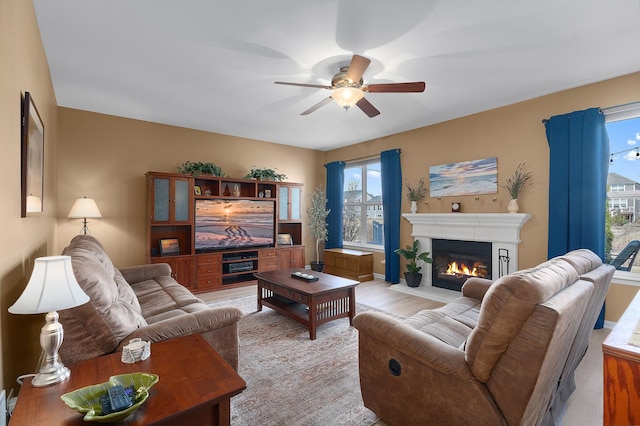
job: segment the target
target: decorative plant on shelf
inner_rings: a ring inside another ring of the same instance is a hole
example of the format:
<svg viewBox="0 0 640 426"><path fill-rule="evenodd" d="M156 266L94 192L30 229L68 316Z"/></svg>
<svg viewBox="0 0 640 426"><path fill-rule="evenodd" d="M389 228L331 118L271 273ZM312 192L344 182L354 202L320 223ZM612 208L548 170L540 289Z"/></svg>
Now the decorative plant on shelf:
<svg viewBox="0 0 640 426"><path fill-rule="evenodd" d="M321 186L314 189L314 191L309 195L310 199L310 205L307 211L309 218L309 224L311 232L316 241L316 262L310 262L311 268L316 271L323 271L323 262L320 262L320 242L328 240L328 231L326 219L331 210L326 208L327 200L324 189Z"/></svg>
<svg viewBox="0 0 640 426"><path fill-rule="evenodd" d="M508 207L508 211L512 213L518 212L519 208L517 200L523 190L527 185L532 176L532 172L527 172L525 169L525 163L520 163L511 177L507 179L505 185L499 185L508 191L511 197Z"/></svg>
<svg viewBox="0 0 640 426"><path fill-rule="evenodd" d="M220 177L224 177L225 175L222 171L221 167L209 162L196 162L186 161L177 167L178 172L184 174L190 174L193 176L198 176L204 174Z"/></svg>
<svg viewBox="0 0 640 426"><path fill-rule="evenodd" d="M433 259L429 256L430 252L425 252L419 253L419 240L414 240L412 246L408 245L404 249L400 248L395 250L396 254L400 255L409 261L406 265L407 270L404 274L407 285L411 287L418 287L422 279L421 266L417 266L417 260L420 260L426 263L432 263Z"/></svg>
<svg viewBox="0 0 640 426"><path fill-rule="evenodd" d="M270 181L279 182L284 180L288 177L284 174L278 173L273 169L265 168L258 168L254 167L243 177L246 179L254 179L266 181Z"/></svg>
<svg viewBox="0 0 640 426"><path fill-rule="evenodd" d="M408 199L411 203L411 212L416 214L417 210L417 202L426 196L427 189L424 185L424 178L420 178L419 182L417 187L412 187L409 182L405 180L405 185L407 190L406 195Z"/></svg>

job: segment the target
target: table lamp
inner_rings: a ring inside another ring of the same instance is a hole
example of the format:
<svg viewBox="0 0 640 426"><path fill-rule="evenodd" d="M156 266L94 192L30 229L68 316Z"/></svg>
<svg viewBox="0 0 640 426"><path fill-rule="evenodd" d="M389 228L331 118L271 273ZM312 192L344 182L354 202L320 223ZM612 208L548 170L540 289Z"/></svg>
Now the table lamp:
<svg viewBox="0 0 640 426"><path fill-rule="evenodd" d="M84 235L90 234L87 224L87 218L101 218L102 216L94 200L95 199L84 197L76 200L73 205L67 217L70 218L83 218L83 226L81 230L81 234Z"/></svg>
<svg viewBox="0 0 640 426"><path fill-rule="evenodd" d="M90 300L89 296L81 289L74 275L70 256L51 256L36 258L34 268L28 283L20 297L8 310L11 314L37 314L46 313L46 322L40 332L40 343L45 356L44 363L31 382L34 387L42 387L52 385L65 380L70 377L70 371L59 359L58 351L63 341L63 329L62 324L58 322L59 314L55 311L71 308L84 304Z"/></svg>

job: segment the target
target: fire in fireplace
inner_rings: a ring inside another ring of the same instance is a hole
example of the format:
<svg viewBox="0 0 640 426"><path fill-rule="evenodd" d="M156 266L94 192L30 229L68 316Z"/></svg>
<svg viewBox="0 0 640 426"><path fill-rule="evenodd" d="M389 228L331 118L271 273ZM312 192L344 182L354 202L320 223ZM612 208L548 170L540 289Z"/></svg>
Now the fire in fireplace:
<svg viewBox="0 0 640 426"><path fill-rule="evenodd" d="M492 274L491 270L492 258L492 242L486 242L468 241L437 239L432 239L432 256L433 260L432 271L432 286L459 291L466 280L470 277L491 278Z"/></svg>

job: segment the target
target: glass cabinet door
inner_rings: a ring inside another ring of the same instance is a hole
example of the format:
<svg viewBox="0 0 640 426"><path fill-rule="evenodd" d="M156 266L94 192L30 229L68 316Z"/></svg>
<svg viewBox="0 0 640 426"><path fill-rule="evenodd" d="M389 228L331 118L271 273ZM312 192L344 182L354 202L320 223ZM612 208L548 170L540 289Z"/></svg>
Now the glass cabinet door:
<svg viewBox="0 0 640 426"><path fill-rule="evenodd" d="M279 186L279 220L284 221L289 220L289 188L285 186Z"/></svg>
<svg viewBox="0 0 640 426"><path fill-rule="evenodd" d="M300 201L301 193L301 187L291 187L290 189L291 207L290 205L291 220L301 220L301 199Z"/></svg>
<svg viewBox="0 0 640 426"><path fill-rule="evenodd" d="M153 182L154 192L154 200L153 221L160 222L169 221L170 190L169 179L165 178L155 178Z"/></svg>
<svg viewBox="0 0 640 426"><path fill-rule="evenodd" d="M177 179L175 181L175 221L189 221L189 180Z"/></svg>

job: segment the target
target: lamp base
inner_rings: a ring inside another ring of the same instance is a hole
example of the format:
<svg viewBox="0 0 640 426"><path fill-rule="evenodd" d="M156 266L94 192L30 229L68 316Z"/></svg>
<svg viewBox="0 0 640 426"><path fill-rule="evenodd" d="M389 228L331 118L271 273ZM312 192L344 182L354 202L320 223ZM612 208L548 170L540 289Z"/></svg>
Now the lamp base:
<svg viewBox="0 0 640 426"><path fill-rule="evenodd" d="M40 370L35 376L32 380L31 384L35 387L44 387L56 384L68 379L70 376L70 370L66 367L61 364L56 367L52 369L46 366L40 369Z"/></svg>
<svg viewBox="0 0 640 426"><path fill-rule="evenodd" d="M63 341L63 327L58 321L59 315L56 311L48 313L45 318L47 320L41 330L40 339L40 343L45 356L44 360L44 364L40 367L39 371L32 380L33 387L43 387L52 385L64 381L70 377L70 370L64 366L58 355L58 351Z"/></svg>

